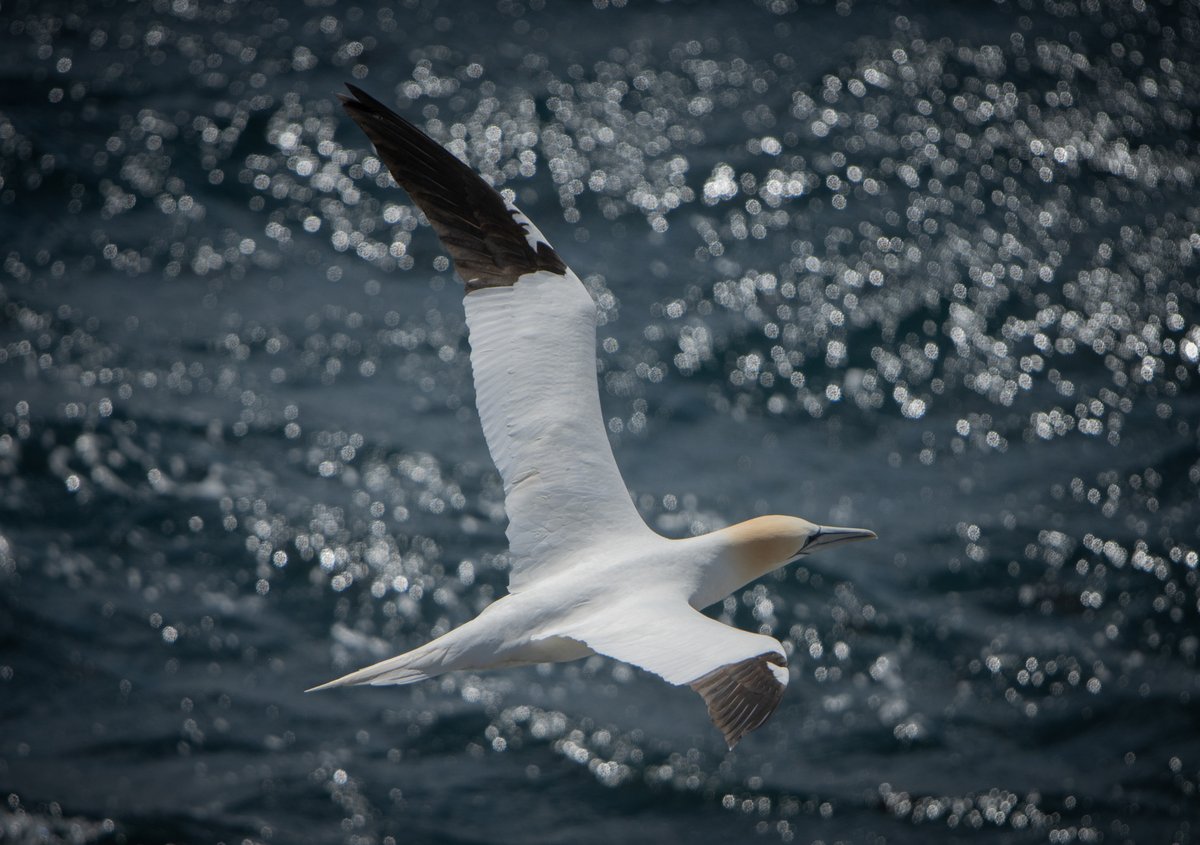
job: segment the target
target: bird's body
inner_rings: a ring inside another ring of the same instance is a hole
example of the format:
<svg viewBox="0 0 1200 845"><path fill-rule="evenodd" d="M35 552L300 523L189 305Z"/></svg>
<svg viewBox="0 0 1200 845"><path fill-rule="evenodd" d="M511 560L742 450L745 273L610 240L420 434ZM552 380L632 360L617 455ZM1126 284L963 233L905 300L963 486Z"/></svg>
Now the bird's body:
<svg viewBox="0 0 1200 845"><path fill-rule="evenodd" d="M489 450L503 479L511 556L510 591L468 622L425 645L323 685L412 683L447 672L572 660L599 653L639 666L674 684L689 684L702 695L730 747L769 718L787 685L786 651L776 639L727 626L699 612L764 574L821 547L875 536L864 529L825 528L795 517L765 516L694 538L668 540L651 530L638 515L614 461L600 411L595 354L596 307L587 290L532 223L464 164L383 105L351 85L354 97L343 99L347 111L367 133L392 174L426 213L467 285L465 305L479 413Z"/></svg>
<svg viewBox="0 0 1200 845"><path fill-rule="evenodd" d="M573 566L532 582L523 590L506 595L488 606L479 616L422 647L339 679L333 685L364 683L396 683L411 680L399 674L418 671L425 677L457 670L478 670L502 666L573 660L596 653L587 643L589 623L609 616L617 627L623 623L621 615L636 628L638 608L661 605L698 611L723 599L761 574L731 528L696 537L672 541L655 534L649 543L643 538L616 537L575 559ZM774 641L763 636L761 645L769 650Z"/></svg>

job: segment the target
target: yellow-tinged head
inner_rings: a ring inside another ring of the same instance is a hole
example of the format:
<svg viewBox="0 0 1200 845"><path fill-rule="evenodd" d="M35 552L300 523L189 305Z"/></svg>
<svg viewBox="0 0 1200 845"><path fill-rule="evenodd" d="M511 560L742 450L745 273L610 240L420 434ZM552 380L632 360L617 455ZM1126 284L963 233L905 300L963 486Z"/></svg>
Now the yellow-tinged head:
<svg viewBox="0 0 1200 845"><path fill-rule="evenodd" d="M728 527L721 532L729 542L735 563L756 574L764 574L811 552L852 541L877 538L873 531L865 529L821 526L800 518L778 515L771 515L756 518Z"/></svg>

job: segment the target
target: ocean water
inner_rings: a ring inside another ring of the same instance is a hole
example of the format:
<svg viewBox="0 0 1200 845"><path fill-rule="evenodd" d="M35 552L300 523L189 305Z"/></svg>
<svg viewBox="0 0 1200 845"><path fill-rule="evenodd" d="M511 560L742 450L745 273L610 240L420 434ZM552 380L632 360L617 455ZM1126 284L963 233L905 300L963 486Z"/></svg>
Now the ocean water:
<svg viewBox="0 0 1200 845"><path fill-rule="evenodd" d="M1193 0L1025 0L1010 2L496 3L61 2L18 0L0 6L0 836L2 843L1100 842L1183 843L1200 841L1200 390L1200 6ZM335 100L347 80L390 102L514 195L597 297L602 400L618 463L647 522L679 537L772 511L875 529L881 540L829 552L760 580L710 612L783 640L793 680L774 719L728 754L696 695L609 660L443 678L416 686L303 694L304 688L422 642L468 619L506 589L503 500L474 411L460 287L436 241Z"/></svg>

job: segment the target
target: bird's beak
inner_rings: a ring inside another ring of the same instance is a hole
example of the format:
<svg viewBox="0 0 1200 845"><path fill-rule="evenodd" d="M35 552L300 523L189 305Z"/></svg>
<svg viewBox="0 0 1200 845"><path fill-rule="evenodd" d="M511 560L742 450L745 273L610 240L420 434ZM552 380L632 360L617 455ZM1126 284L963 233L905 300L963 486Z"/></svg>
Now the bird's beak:
<svg viewBox="0 0 1200 845"><path fill-rule="evenodd" d="M805 554L851 541L877 539L877 535L869 529L820 526L815 534L811 535L801 552Z"/></svg>

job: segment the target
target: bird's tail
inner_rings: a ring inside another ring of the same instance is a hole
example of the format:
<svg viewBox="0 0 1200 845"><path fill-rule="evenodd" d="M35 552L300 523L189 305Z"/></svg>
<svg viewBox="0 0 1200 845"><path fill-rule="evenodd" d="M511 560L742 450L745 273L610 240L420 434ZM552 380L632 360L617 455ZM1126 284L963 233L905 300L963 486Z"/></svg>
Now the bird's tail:
<svg viewBox="0 0 1200 845"><path fill-rule="evenodd" d="M326 683L311 688L306 692L313 692L337 687L353 685L403 685L425 680L452 670L453 666L445 666L436 653L431 653L431 643L416 649L387 659Z"/></svg>
<svg viewBox="0 0 1200 845"><path fill-rule="evenodd" d="M379 685L410 684L457 670L475 670L559 659L536 645L531 649L528 642L519 638L514 644L509 636L514 610L510 597L505 597L489 606L475 619L446 633L434 640L408 652L382 661L311 689L313 691L348 685Z"/></svg>

